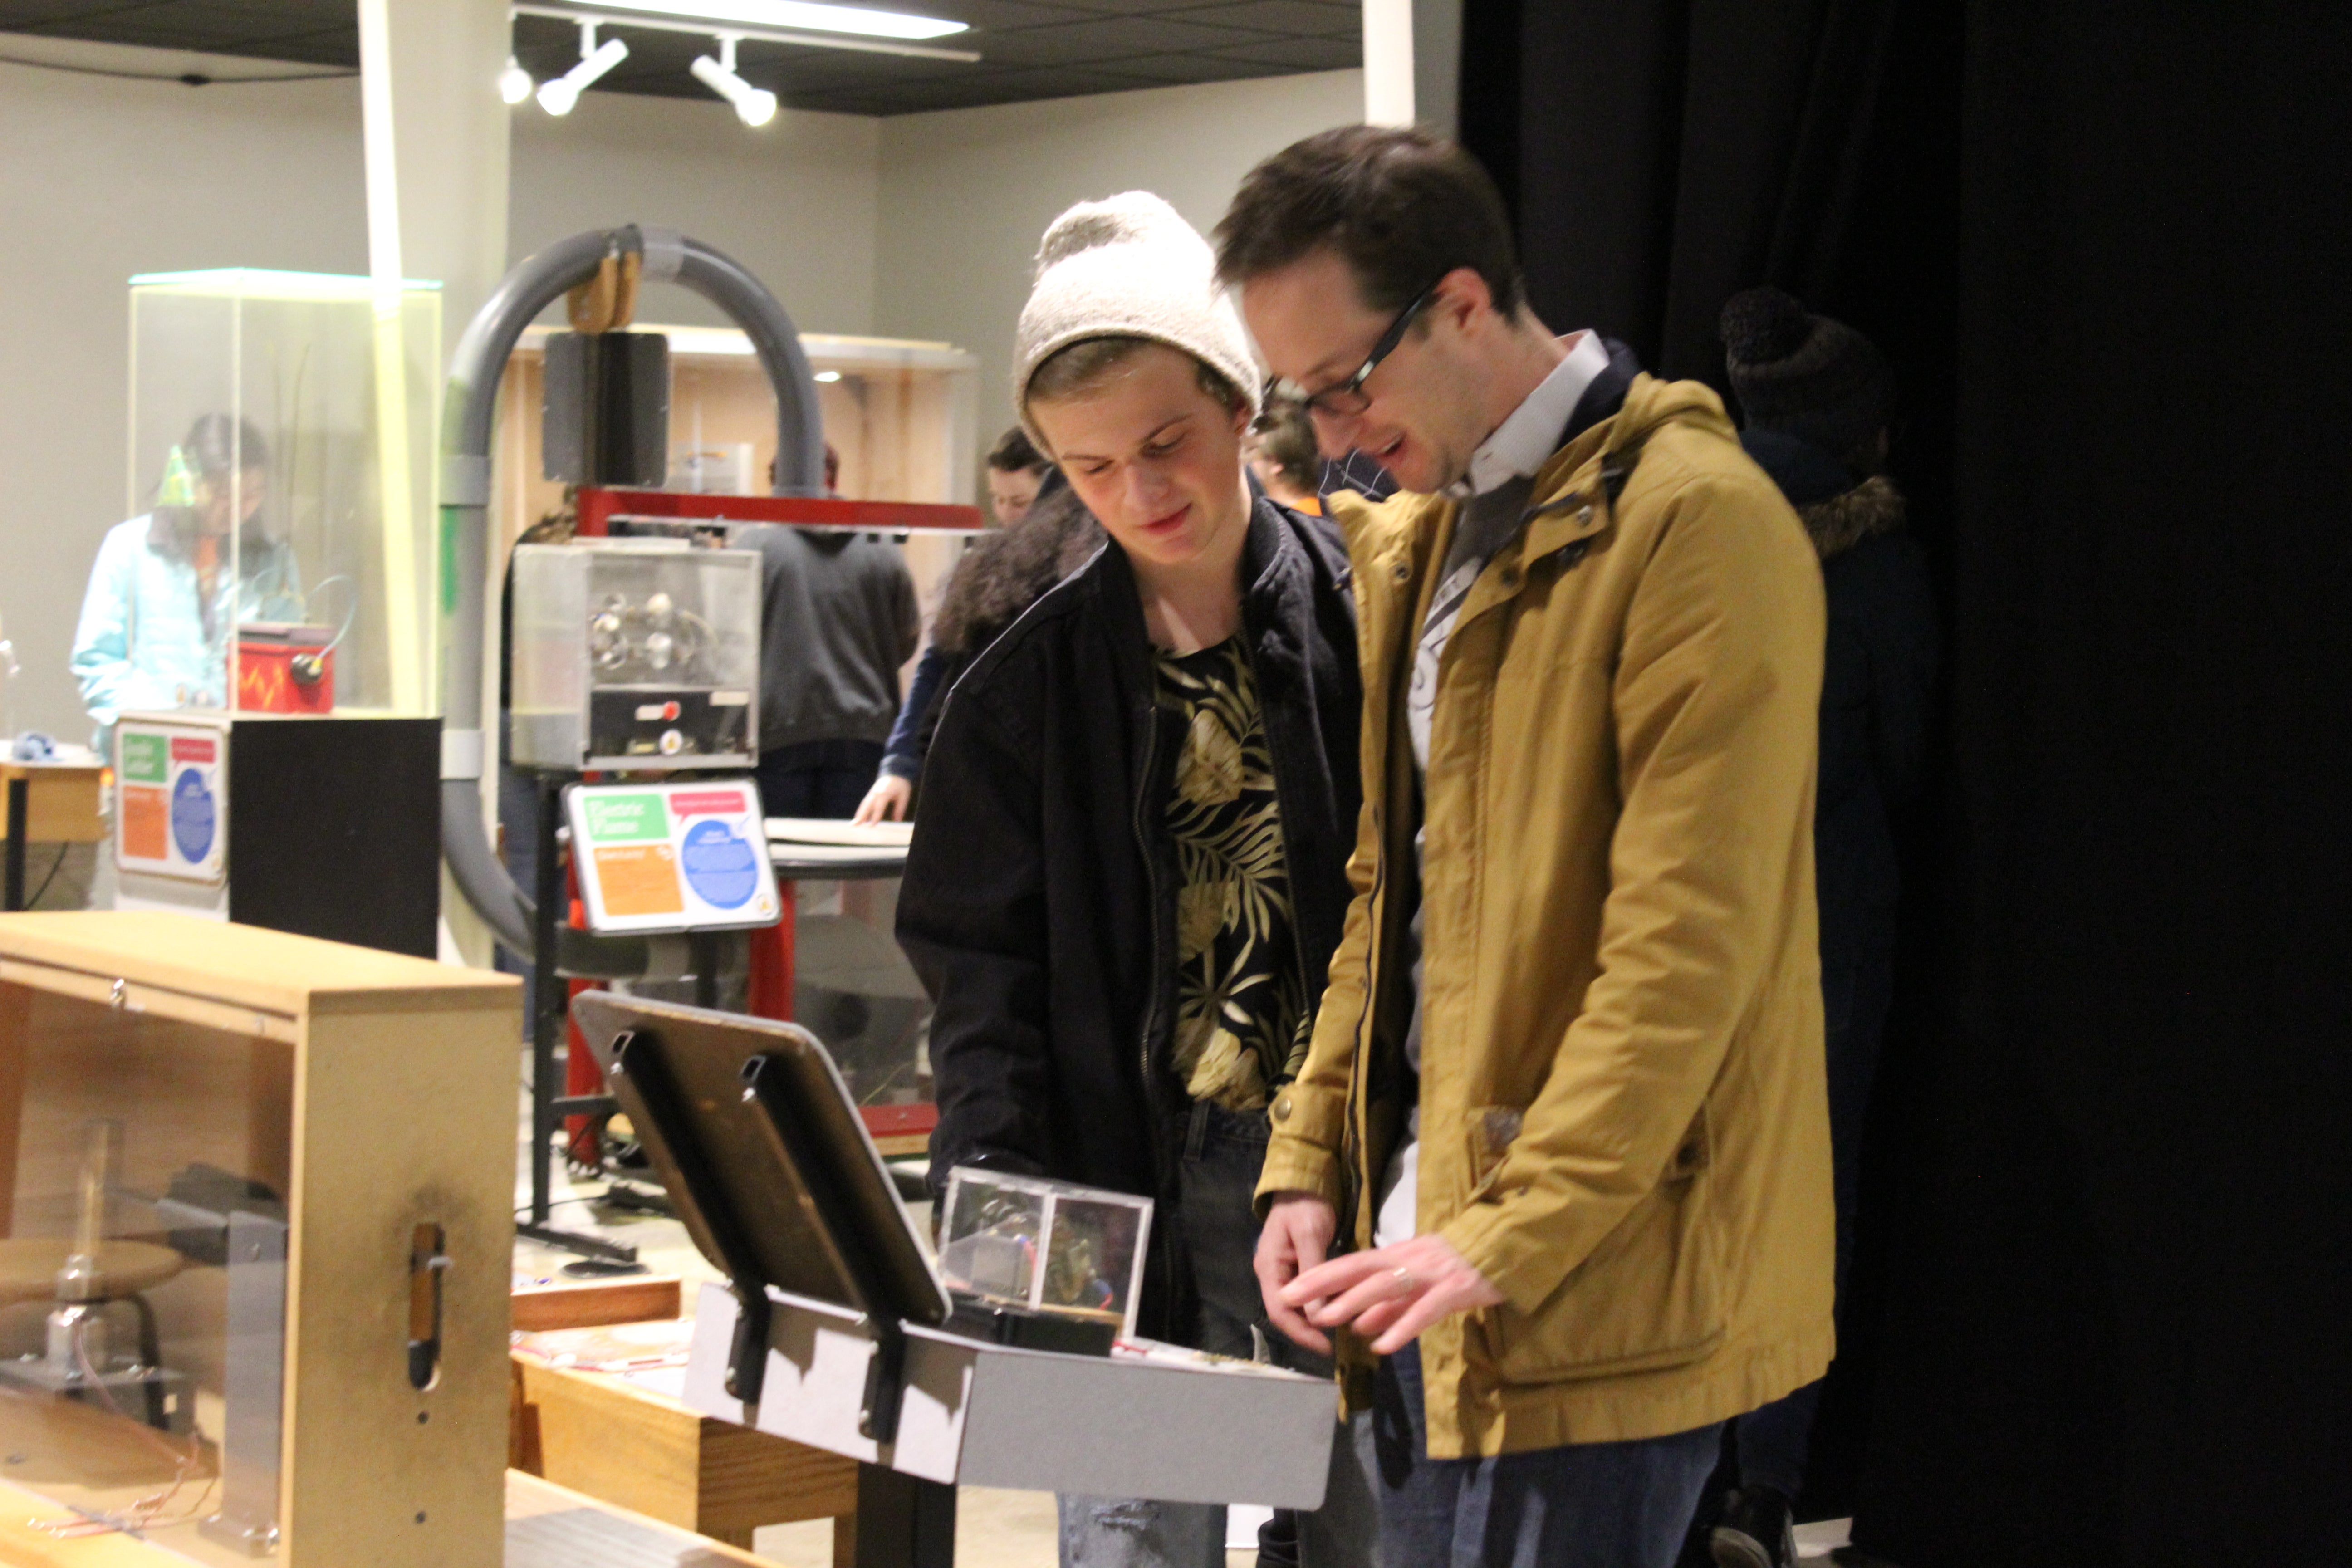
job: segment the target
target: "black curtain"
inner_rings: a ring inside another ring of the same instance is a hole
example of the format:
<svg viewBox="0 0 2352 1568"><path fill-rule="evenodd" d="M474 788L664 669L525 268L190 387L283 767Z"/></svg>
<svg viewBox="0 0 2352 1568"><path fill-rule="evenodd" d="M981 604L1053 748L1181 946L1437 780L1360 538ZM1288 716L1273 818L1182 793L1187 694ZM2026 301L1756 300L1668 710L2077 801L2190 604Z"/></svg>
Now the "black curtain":
<svg viewBox="0 0 2352 1568"><path fill-rule="evenodd" d="M2352 11L2341 6L2004 0L1959 5L1623 1L1602 6L1469 1L1465 25L1464 132L1514 201L1537 309L1554 327L1601 326L1666 374L1720 379L1714 311L1739 286L1773 280L1878 338L1903 376L1907 422L1893 467L1916 503L1948 611L1948 712L1935 784L1910 837L1902 990L1868 1142L1863 1228L1808 1512L1858 1510L1857 1541L1906 1567L2341 1562L2352 1331L2352 717L2337 692L2352 662Z"/></svg>

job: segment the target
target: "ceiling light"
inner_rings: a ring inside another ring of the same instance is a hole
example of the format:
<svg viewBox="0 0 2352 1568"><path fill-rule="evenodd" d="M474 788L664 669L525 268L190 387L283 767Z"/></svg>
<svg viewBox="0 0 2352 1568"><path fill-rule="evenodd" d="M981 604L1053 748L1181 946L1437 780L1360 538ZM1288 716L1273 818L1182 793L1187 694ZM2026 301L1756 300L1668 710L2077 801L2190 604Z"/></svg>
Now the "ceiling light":
<svg viewBox="0 0 2352 1568"><path fill-rule="evenodd" d="M505 68L497 80L501 98L508 105L518 105L531 96L535 85L530 74L520 67L515 57L510 54Z"/></svg>
<svg viewBox="0 0 2352 1568"><path fill-rule="evenodd" d="M588 0L602 10L643 12L698 21L844 33L887 38L919 39L937 37L968 30L968 24L950 20L856 6L815 3L812 0Z"/></svg>
<svg viewBox="0 0 2352 1568"><path fill-rule="evenodd" d="M571 112L583 90L626 58L630 50L620 38L606 39L601 46L595 43L596 22L584 20L581 22L582 58L568 73L539 86L536 96L542 109L551 115L562 116Z"/></svg>
<svg viewBox="0 0 2352 1568"><path fill-rule="evenodd" d="M736 37L719 34L720 58L698 55L688 66L692 74L733 106L738 116L746 125L756 129L772 121L778 110L778 98L772 91L754 87L736 73Z"/></svg>
<svg viewBox="0 0 2352 1568"><path fill-rule="evenodd" d="M813 380L822 383L835 383L841 380L841 372L835 370L824 370L814 373Z"/></svg>

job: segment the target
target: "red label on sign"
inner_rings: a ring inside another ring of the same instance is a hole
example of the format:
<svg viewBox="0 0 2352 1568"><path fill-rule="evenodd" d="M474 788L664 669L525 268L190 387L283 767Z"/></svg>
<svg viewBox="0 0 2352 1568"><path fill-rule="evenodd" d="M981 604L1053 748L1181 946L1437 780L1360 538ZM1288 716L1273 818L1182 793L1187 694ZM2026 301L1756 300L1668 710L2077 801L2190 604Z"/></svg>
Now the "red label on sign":
<svg viewBox="0 0 2352 1568"><path fill-rule="evenodd" d="M170 742L170 756L174 763L211 763L215 760L216 745L213 739L201 737L173 736Z"/></svg>
<svg viewBox="0 0 2352 1568"><path fill-rule="evenodd" d="M748 802L742 792L736 790L681 792L670 795L668 805L672 812L681 817L696 814L740 812L747 809Z"/></svg>

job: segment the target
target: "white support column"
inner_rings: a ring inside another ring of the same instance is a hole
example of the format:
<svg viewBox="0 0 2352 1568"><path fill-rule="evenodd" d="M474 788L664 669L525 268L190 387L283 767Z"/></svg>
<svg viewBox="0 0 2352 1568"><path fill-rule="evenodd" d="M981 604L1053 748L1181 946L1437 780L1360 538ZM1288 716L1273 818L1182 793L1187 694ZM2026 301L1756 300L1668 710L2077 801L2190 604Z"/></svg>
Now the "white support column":
<svg viewBox="0 0 2352 1568"><path fill-rule="evenodd" d="M1379 125L1411 125L1415 120L1414 43L1413 0L1362 0L1365 122Z"/></svg>
<svg viewBox="0 0 2352 1568"><path fill-rule="evenodd" d="M506 270L509 110L499 96L497 80L509 53L510 20L506 0L358 0L372 277L394 299L402 275L442 282L442 339L431 374L438 383L456 341ZM491 950L487 931L443 875L444 955L487 965ZM387 334L377 369L381 397L389 397L408 371L390 351L397 338ZM438 444L438 428L386 431L384 442ZM425 561L407 563L429 593L440 563ZM484 782L486 813L495 807L496 770L488 769ZM436 496L407 496L407 507L434 508ZM390 473L396 456L387 451L382 460Z"/></svg>

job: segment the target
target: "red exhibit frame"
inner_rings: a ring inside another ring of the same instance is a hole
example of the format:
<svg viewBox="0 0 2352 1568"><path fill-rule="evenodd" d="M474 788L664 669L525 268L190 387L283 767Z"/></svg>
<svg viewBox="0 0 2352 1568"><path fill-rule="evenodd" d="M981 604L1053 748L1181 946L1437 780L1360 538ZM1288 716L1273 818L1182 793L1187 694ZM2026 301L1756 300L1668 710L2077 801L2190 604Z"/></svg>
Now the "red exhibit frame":
<svg viewBox="0 0 2352 1568"><path fill-rule="evenodd" d="M606 536L610 519L620 516L738 522L773 522L798 526L878 532L979 532L984 524L977 505L842 500L831 498L724 495L582 486L577 492L578 535L589 537Z"/></svg>
<svg viewBox="0 0 2352 1568"><path fill-rule="evenodd" d="M578 535L604 538L615 516L735 522L772 522L803 527L880 532L978 532L985 524L978 506L800 497L725 495L581 486L577 492ZM751 931L752 1013L789 1022L795 969L794 901L788 883L779 883L784 914L776 925ZM860 1112L872 1137L892 1140L926 1139L938 1121L935 1104L863 1107ZM593 1060L573 1026L574 1059Z"/></svg>

